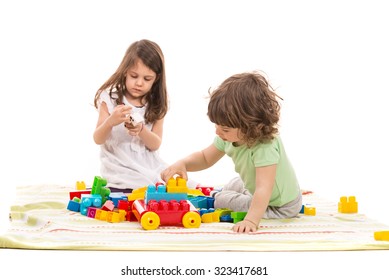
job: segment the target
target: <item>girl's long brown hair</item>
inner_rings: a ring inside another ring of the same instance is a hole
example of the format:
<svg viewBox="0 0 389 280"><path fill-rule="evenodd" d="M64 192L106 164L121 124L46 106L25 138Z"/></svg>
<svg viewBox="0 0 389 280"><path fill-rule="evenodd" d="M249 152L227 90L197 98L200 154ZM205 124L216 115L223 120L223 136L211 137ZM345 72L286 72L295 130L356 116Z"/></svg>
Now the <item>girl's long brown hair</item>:
<svg viewBox="0 0 389 280"><path fill-rule="evenodd" d="M145 114L146 123L152 123L159 119L161 119L166 115L168 108L168 96L166 84L165 67L164 56L162 51L158 44L149 40L143 39L144 40L137 41L131 44L126 51L124 56L120 64L115 72L97 91L94 100L94 104L97 109L98 105L98 100L102 91L108 90L109 94L112 99L116 99L116 104L118 105L123 103L123 99L127 91L125 84L126 80L126 75L129 69L134 66L139 59L149 68L156 73L157 77L150 91L146 96L146 102L147 106Z"/></svg>

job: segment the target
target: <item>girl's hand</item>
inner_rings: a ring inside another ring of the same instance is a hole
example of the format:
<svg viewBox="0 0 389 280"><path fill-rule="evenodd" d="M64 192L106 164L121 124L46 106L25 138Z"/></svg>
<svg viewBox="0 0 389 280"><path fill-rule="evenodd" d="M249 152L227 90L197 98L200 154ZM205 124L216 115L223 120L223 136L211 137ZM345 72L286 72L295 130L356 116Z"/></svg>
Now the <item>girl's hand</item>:
<svg viewBox="0 0 389 280"><path fill-rule="evenodd" d="M129 135L133 136L137 136L143 130L144 124L142 123L138 123L138 124L134 126L133 123L127 122L125 122L125 126L128 130Z"/></svg>
<svg viewBox="0 0 389 280"><path fill-rule="evenodd" d="M115 107L112 113L108 118L108 120L110 124L112 127L127 121L129 121L130 115L132 108L131 106L125 105L119 105Z"/></svg>
<svg viewBox="0 0 389 280"><path fill-rule="evenodd" d="M164 182L167 182L169 179L174 177L174 175L177 175L181 177L186 180L188 179L186 167L185 163L183 161L179 161L170 166L168 168L161 172L161 177Z"/></svg>
<svg viewBox="0 0 389 280"><path fill-rule="evenodd" d="M257 226L254 222L247 220L242 220L234 225L232 229L233 229L234 232L243 233L256 232L258 229L258 224Z"/></svg>

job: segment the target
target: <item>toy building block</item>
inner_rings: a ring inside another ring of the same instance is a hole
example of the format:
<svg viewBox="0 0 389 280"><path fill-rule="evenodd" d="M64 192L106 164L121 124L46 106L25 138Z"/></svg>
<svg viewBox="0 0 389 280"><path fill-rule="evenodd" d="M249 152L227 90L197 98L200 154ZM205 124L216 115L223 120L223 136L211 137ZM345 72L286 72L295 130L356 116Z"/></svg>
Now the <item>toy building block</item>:
<svg viewBox="0 0 389 280"><path fill-rule="evenodd" d="M222 215L219 217L219 221L222 222L226 222L233 223L233 217L232 219L231 214L225 214L227 215Z"/></svg>
<svg viewBox="0 0 389 280"><path fill-rule="evenodd" d="M128 215L127 211L126 211L119 209L118 208L118 212L120 216L118 217L120 217L120 221L126 221L127 219L127 215Z"/></svg>
<svg viewBox="0 0 389 280"><path fill-rule="evenodd" d="M243 220L247 214L247 212L231 212L231 218L233 219L233 223L237 223Z"/></svg>
<svg viewBox="0 0 389 280"><path fill-rule="evenodd" d="M356 201L356 200L355 196L351 196L347 197L346 196L342 196L341 198L340 196L340 200L338 204L338 212L341 213L357 213L358 211L358 204Z"/></svg>
<svg viewBox="0 0 389 280"><path fill-rule="evenodd" d="M211 213L215 212L215 209L213 208L208 208L210 209L204 208L200 208L202 209L198 209L198 211L201 217L203 214L209 213Z"/></svg>
<svg viewBox="0 0 389 280"><path fill-rule="evenodd" d="M95 207L88 207L86 216L91 218L95 218L97 210L99 209Z"/></svg>
<svg viewBox="0 0 389 280"><path fill-rule="evenodd" d="M138 125L140 123L144 122L144 118L138 113L136 112L134 112L129 115L130 121L130 123L134 126Z"/></svg>
<svg viewBox="0 0 389 280"><path fill-rule="evenodd" d="M211 197L207 197L207 207L210 208L214 208L214 204L215 198Z"/></svg>
<svg viewBox="0 0 389 280"><path fill-rule="evenodd" d="M121 200L119 200L118 203L117 207L119 212L123 211L126 213L125 216L125 220L130 221L138 221L132 212L132 207L133 201Z"/></svg>
<svg viewBox="0 0 389 280"><path fill-rule="evenodd" d="M86 216L88 207L95 207L100 208L102 204L102 200L101 195L93 194L83 194L81 197L80 209L80 213Z"/></svg>
<svg viewBox="0 0 389 280"><path fill-rule="evenodd" d="M117 209L118 201L121 200L128 200L128 196L126 195L122 192L113 192L115 193L110 193L110 195L108 197L109 200L113 202L115 208L116 207Z"/></svg>
<svg viewBox="0 0 389 280"><path fill-rule="evenodd" d="M316 208L314 207L313 207L308 206L304 207L304 214L306 215L315 216L316 214Z"/></svg>
<svg viewBox="0 0 389 280"><path fill-rule="evenodd" d="M378 241L389 241L389 231L378 231L374 232L374 239Z"/></svg>
<svg viewBox="0 0 389 280"><path fill-rule="evenodd" d="M95 176L94 179L92 186L91 194L94 194L101 195L103 204L107 199L110 194L110 190L108 187L104 187L107 185L107 180L99 176Z"/></svg>
<svg viewBox="0 0 389 280"><path fill-rule="evenodd" d="M103 210L109 211L113 211L115 207L114 203L110 200L107 200L103 205L101 208Z"/></svg>
<svg viewBox="0 0 389 280"><path fill-rule="evenodd" d="M203 195L208 196L209 196L211 191L215 189L213 187L209 187L198 185L197 184L196 189L200 190L203 194Z"/></svg>
<svg viewBox="0 0 389 280"><path fill-rule="evenodd" d="M132 193L128 194L127 197L128 201L133 201L139 199L144 199L145 195L145 193L147 190L148 186L144 186L146 187L139 188L132 191Z"/></svg>
<svg viewBox="0 0 389 280"><path fill-rule="evenodd" d="M209 223L220 222L218 213L214 212L208 212L210 213L205 213L202 215L201 216L201 222L204 223Z"/></svg>
<svg viewBox="0 0 389 280"><path fill-rule="evenodd" d="M311 216L315 216L316 214L316 207L310 206L312 205L306 204L308 205L302 205L302 207L300 211L301 214L309 215Z"/></svg>
<svg viewBox="0 0 389 280"><path fill-rule="evenodd" d="M86 190L86 185L84 181L77 181L76 184L76 189L79 190Z"/></svg>
<svg viewBox="0 0 389 280"><path fill-rule="evenodd" d="M80 198L76 197L74 197L71 201L70 199L67 207L68 210L76 212L80 212Z"/></svg>
<svg viewBox="0 0 389 280"><path fill-rule="evenodd" d="M106 218L107 222L114 223L118 223L125 220L123 212L121 212L107 211L107 215Z"/></svg>
<svg viewBox="0 0 389 280"><path fill-rule="evenodd" d="M125 200L119 200L118 203L117 208L121 210L128 211L130 211L132 203L132 202Z"/></svg>
<svg viewBox="0 0 389 280"><path fill-rule="evenodd" d="M147 190L145 194L145 198L144 199L147 205L149 201L154 200L159 201L164 200L168 201L173 200L179 201L188 199L188 197L187 193L168 193L166 189L167 187L163 185L159 185L158 188L154 185L149 185Z"/></svg>
<svg viewBox="0 0 389 280"><path fill-rule="evenodd" d="M174 200L169 201L163 200L160 201L152 200L146 204L144 200L136 200L133 202L132 209L134 214L145 230L153 230L157 228L161 225L181 225L187 228L198 228L201 223L201 218L195 207L187 200L178 201Z"/></svg>
<svg viewBox="0 0 389 280"><path fill-rule="evenodd" d="M188 189L188 195L193 196L204 196L204 195L201 190L197 189Z"/></svg>
<svg viewBox="0 0 389 280"><path fill-rule="evenodd" d="M101 188L106 186L107 184L107 180L99 176L95 176L94 179L92 186L92 194L100 194L101 190Z"/></svg>
<svg viewBox="0 0 389 280"><path fill-rule="evenodd" d="M176 186L183 187L187 187L187 181L181 177L179 176L175 178L176 182ZM173 182L171 179L170 182Z"/></svg>
<svg viewBox="0 0 389 280"><path fill-rule="evenodd" d="M133 190L132 193L145 193L148 187L149 186L146 186L136 189ZM157 185L156 183L156 186L160 185L161 184L163 185L163 183L160 183Z"/></svg>
<svg viewBox="0 0 389 280"><path fill-rule="evenodd" d="M201 209L199 210L201 218L203 223L219 222L221 221L228 222L232 222L233 220L231 217L232 210L225 208L220 208L216 209L212 208L207 208L209 209Z"/></svg>
<svg viewBox="0 0 389 280"><path fill-rule="evenodd" d="M127 212L123 210L119 210L119 212L112 211L105 209L101 208L89 207L87 212L87 216L91 218L94 218L103 221L105 221L113 223L117 223L125 220L126 213Z"/></svg>
<svg viewBox="0 0 389 280"><path fill-rule="evenodd" d="M188 193L188 189L187 185L186 180L181 177L177 177L175 178L170 178L167 183L166 185L166 189L168 193L183 193L187 194ZM160 187L159 185L158 188Z"/></svg>
<svg viewBox="0 0 389 280"><path fill-rule="evenodd" d="M188 200L197 208L203 208L207 209L215 207L214 206L214 198L207 196L198 196L194 197L189 197Z"/></svg>
<svg viewBox="0 0 389 280"><path fill-rule="evenodd" d="M227 208L218 208L214 210L216 211L215 212L219 213L220 216L229 215L233 212L231 209Z"/></svg>
<svg viewBox="0 0 389 280"><path fill-rule="evenodd" d="M81 195L84 194L90 194L91 192L91 190L86 190L82 191L83 190L79 191L71 191L69 192L69 196L70 200L73 200L74 197L80 198L81 200Z"/></svg>
<svg viewBox="0 0 389 280"><path fill-rule="evenodd" d="M233 222L233 218L231 216L232 210L228 208L218 208L214 211L219 214L219 221L222 222Z"/></svg>
<svg viewBox="0 0 389 280"><path fill-rule="evenodd" d="M120 214L112 211L107 211L106 216L106 221L108 222L115 223L119 222L120 219L118 215L119 215ZM117 215L115 215L116 213Z"/></svg>
<svg viewBox="0 0 389 280"><path fill-rule="evenodd" d="M133 192L127 195L127 200L129 201L133 201L139 199L144 199L145 197L145 192L141 193L143 192Z"/></svg>
<svg viewBox="0 0 389 280"><path fill-rule="evenodd" d="M97 219L103 221L107 221L107 215L108 211L100 209L97 209L96 212L95 219Z"/></svg>

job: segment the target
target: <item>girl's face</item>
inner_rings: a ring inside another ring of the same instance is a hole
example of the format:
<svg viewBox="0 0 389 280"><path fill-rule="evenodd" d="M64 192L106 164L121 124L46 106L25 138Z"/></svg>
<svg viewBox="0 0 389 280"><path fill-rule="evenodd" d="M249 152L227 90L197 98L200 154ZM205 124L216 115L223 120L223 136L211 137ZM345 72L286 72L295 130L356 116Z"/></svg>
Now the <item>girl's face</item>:
<svg viewBox="0 0 389 280"><path fill-rule="evenodd" d="M236 143L240 145L241 144L243 144L242 140L239 136L240 132L240 129L236 128L232 128L224 126L216 125L215 124L216 132L216 133L219 137L225 141Z"/></svg>
<svg viewBox="0 0 389 280"><path fill-rule="evenodd" d="M141 103L142 98L150 91L157 77L156 73L145 65L139 58L137 63L127 71L126 78L126 86L127 92L126 97L131 101L137 101ZM142 105L144 104L139 104Z"/></svg>

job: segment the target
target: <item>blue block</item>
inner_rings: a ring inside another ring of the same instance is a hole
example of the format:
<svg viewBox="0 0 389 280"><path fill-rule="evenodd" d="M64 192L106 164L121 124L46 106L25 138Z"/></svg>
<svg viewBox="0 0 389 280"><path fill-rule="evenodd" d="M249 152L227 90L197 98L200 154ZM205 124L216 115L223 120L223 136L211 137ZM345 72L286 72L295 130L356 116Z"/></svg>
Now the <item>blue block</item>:
<svg viewBox="0 0 389 280"><path fill-rule="evenodd" d="M126 195L122 192L113 192L115 193L111 193L108 198L114 203L115 208L119 207L118 206L118 202L119 200L123 200L128 201L128 196Z"/></svg>
<svg viewBox="0 0 389 280"><path fill-rule="evenodd" d="M102 204L102 199L101 195L95 194L82 194L81 197L80 209L80 213L83 215L86 215L87 213L87 209L92 206L97 208L101 208Z"/></svg>
<svg viewBox="0 0 389 280"><path fill-rule="evenodd" d="M67 207L68 210L76 212L80 212L80 203L72 200L71 200L70 199Z"/></svg>
<svg viewBox="0 0 389 280"><path fill-rule="evenodd" d="M231 216L232 215L222 215L224 216L220 216L220 222L233 222L233 220Z"/></svg>
<svg viewBox="0 0 389 280"><path fill-rule="evenodd" d="M187 193L167 193L166 188L167 187L163 185L159 185L157 189L156 186L150 185L146 191L145 194L145 201L146 205L150 200L155 200L158 202L162 200L166 200L168 202L172 200L180 201L183 200L188 200L188 196Z"/></svg>

